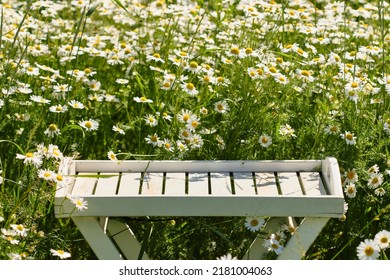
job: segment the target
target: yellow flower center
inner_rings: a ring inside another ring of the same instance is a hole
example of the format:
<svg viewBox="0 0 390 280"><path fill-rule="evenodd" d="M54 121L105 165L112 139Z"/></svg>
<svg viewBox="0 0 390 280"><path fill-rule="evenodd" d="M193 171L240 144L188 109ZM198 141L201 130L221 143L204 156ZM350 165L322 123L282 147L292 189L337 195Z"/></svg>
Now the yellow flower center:
<svg viewBox="0 0 390 280"><path fill-rule="evenodd" d="M186 86L187 89L190 90L194 90L195 87L194 86L192 83L187 83Z"/></svg>
<svg viewBox="0 0 390 280"><path fill-rule="evenodd" d="M153 57L157 58L157 59L161 58L160 55L161 54L156 53L152 55L154 56Z"/></svg>
<svg viewBox="0 0 390 280"><path fill-rule="evenodd" d="M374 250L371 246L367 246L364 250L365 255L368 256L372 256L374 254Z"/></svg>
<svg viewBox="0 0 390 280"><path fill-rule="evenodd" d="M194 61L190 62L190 68L195 68L195 70L198 66L198 63Z"/></svg>
<svg viewBox="0 0 390 280"><path fill-rule="evenodd" d="M259 68L256 70L259 75L263 75L264 72L262 68Z"/></svg>
<svg viewBox="0 0 390 280"><path fill-rule="evenodd" d="M353 135L351 133L347 133L346 135L346 139L351 140L353 140Z"/></svg>
<svg viewBox="0 0 390 280"><path fill-rule="evenodd" d="M277 69L274 67L270 67L269 70L271 73L277 73Z"/></svg>
<svg viewBox="0 0 390 280"><path fill-rule="evenodd" d="M249 55L253 53L253 49L249 47L245 49L245 54Z"/></svg>
<svg viewBox="0 0 390 280"><path fill-rule="evenodd" d="M57 126L54 124L50 124L49 126L49 130L52 131L56 131L57 130Z"/></svg>
<svg viewBox="0 0 390 280"><path fill-rule="evenodd" d="M257 219L253 219L250 221L250 225L253 227L254 227L258 226L259 222Z"/></svg>
<svg viewBox="0 0 390 280"><path fill-rule="evenodd" d="M302 75L306 77L309 77L310 76L310 72L306 70L302 70L301 72L301 76Z"/></svg>
<svg viewBox="0 0 390 280"><path fill-rule="evenodd" d="M63 176L58 174L57 173L56 180L59 181L63 181Z"/></svg>
<svg viewBox="0 0 390 280"><path fill-rule="evenodd" d="M232 54L237 55L241 52L240 51L239 48L235 47L232 47L230 51L231 51Z"/></svg>
<svg viewBox="0 0 390 280"><path fill-rule="evenodd" d="M194 129L195 128L200 124L196 121L192 121L191 125Z"/></svg>
<svg viewBox="0 0 390 280"><path fill-rule="evenodd" d="M269 141L267 137L262 137L261 141L263 144L267 144Z"/></svg>
<svg viewBox="0 0 390 280"><path fill-rule="evenodd" d="M380 243L385 244L387 244L389 242L388 238L384 236L385 237L380 238L379 242L380 240Z"/></svg>
<svg viewBox="0 0 390 280"><path fill-rule="evenodd" d="M352 82L351 87L353 88L357 88L359 84L356 82Z"/></svg>
<svg viewBox="0 0 390 280"><path fill-rule="evenodd" d="M92 122L88 121L85 122L85 127L90 128L94 127L93 126Z"/></svg>
<svg viewBox="0 0 390 280"><path fill-rule="evenodd" d="M347 178L350 180L352 180L355 176L355 172L353 171L349 171L347 174Z"/></svg>
<svg viewBox="0 0 390 280"><path fill-rule="evenodd" d="M33 153L30 152L25 155L27 158L33 158L34 154L33 156Z"/></svg>

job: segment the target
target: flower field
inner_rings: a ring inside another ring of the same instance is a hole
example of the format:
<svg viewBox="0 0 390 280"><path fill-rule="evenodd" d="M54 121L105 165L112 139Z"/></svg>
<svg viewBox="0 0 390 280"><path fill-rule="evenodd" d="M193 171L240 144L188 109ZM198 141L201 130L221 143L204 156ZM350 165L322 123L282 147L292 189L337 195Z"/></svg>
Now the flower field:
<svg viewBox="0 0 390 280"><path fill-rule="evenodd" d="M3 0L0 12L0 226L0 259L95 259L94 254L70 219L57 219L54 215L54 192L68 180L59 170L59 163L73 159L108 159L119 162L125 159L224 159L235 160L323 159L331 155L339 162L346 203L344 218L330 220L306 255L304 259L386 259L390 240L390 23L390 2L383 0L326 1L322 0L196 0L172 0L142 1L120 0L14 1ZM152 259L241 259L269 217L215 218L170 218L129 220ZM268 249L267 259L275 259L294 230L282 225L264 244ZM88 201L80 197L70 197L77 211L88 211Z"/></svg>

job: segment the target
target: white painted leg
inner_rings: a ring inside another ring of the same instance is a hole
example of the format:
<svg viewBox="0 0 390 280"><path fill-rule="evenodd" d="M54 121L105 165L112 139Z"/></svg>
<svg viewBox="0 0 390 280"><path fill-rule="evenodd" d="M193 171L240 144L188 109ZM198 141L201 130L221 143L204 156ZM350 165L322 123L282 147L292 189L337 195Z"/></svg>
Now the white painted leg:
<svg viewBox="0 0 390 280"><path fill-rule="evenodd" d="M301 259L305 257L307 251L310 247L319 234L330 218L326 217L322 218L318 217L305 217L294 234L287 243L282 253L278 257L278 259L284 259L297 260Z"/></svg>
<svg viewBox="0 0 390 280"><path fill-rule="evenodd" d="M116 220L111 218L108 222L107 229L110 235L117 245L127 260L137 260L139 256L139 253L141 249L141 245L140 244L127 224ZM143 253L142 259L147 260L149 259L146 253Z"/></svg>
<svg viewBox="0 0 390 280"><path fill-rule="evenodd" d="M103 229L96 217L72 217L72 219L96 255L99 259L108 260L121 260L123 259L110 238L105 234Z"/></svg>
<svg viewBox="0 0 390 280"><path fill-rule="evenodd" d="M263 232L267 234L266 235L258 236L251 245L243 259L257 260L261 259L268 253L267 249L264 245L264 241L268 238L268 236L280 230L281 225L286 223L286 218L284 217L274 217L269 220L264 227Z"/></svg>

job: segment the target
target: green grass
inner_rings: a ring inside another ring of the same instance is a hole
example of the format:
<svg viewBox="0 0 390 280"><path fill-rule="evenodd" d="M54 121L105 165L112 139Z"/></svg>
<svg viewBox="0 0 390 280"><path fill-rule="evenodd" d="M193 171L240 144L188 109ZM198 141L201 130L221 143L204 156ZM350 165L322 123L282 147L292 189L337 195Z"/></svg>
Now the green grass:
<svg viewBox="0 0 390 280"><path fill-rule="evenodd" d="M345 196L348 207L344 220L332 219L307 254L306 259L356 259L358 245L366 239L373 239L380 230L389 230L390 101L389 44L389 1L260 1L249 6L239 1L143 1L139 4L124 1L45 1L10 1L1 8L0 35L0 225L2 232L0 259L18 258L53 259L51 249L69 251L74 259L91 259L96 258L71 220L54 218L53 198L58 178L58 165L64 156L85 159L106 159L110 150L120 159L318 159L332 156L338 159L344 186L354 184L357 194L353 197ZM215 259L228 253L240 257L256 235L245 228L243 217L222 219L190 218L164 219L157 221L132 221L139 239L148 243L147 250L150 257L158 259ZM29 230L26 236L18 236L11 225L21 225ZM258 142L261 134L272 138L271 145L264 147ZM348 181L347 172L355 169L358 179ZM82 121L98 122L96 129L90 130ZM25 163L21 155L38 160L36 165ZM41 170L54 173L53 177L39 178ZM375 174L381 178L378 184L368 186ZM191 115L191 124L182 120L184 111ZM135 102L141 96L154 102ZM381 250L379 258L386 259L386 250ZM145 139L154 135L159 136L150 143ZM79 108L72 107L72 100L80 102ZM379 168L375 173L369 171L374 164ZM219 101L226 110L215 108ZM285 124L292 129L283 134Z"/></svg>

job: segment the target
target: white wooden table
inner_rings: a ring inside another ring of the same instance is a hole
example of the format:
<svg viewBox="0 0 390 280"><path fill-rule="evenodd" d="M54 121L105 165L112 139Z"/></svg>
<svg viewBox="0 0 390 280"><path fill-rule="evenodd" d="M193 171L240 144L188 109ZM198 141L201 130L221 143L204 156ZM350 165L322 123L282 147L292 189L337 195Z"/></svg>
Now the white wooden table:
<svg viewBox="0 0 390 280"><path fill-rule="evenodd" d="M289 217L288 221L292 222L292 217L304 217L295 234L291 237L279 259L301 259L330 218L338 218L343 215L344 201L338 164L335 158L327 158L323 160L250 161L124 161L119 164L108 160L75 160L70 165L62 166L63 174L68 180L65 187L58 187L55 197L55 212L57 217L71 217L99 259L138 259L140 246L128 225L110 217L163 216L254 216ZM254 243L246 256L250 259L259 259L264 249L260 236ZM66 196L82 196L88 203L88 210L78 211ZM265 230L270 231L275 229L276 219L266 225ZM143 258L149 258L144 253Z"/></svg>

